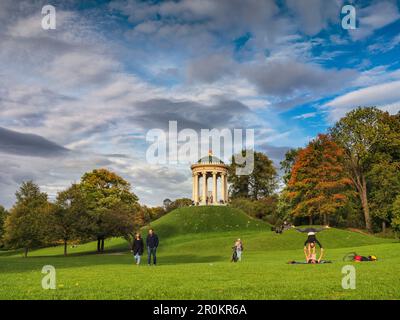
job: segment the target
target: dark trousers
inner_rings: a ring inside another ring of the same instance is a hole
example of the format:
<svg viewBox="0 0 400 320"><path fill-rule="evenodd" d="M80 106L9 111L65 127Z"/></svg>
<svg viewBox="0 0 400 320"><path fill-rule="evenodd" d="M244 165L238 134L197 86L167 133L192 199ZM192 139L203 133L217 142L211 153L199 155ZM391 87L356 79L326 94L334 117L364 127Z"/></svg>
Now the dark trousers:
<svg viewBox="0 0 400 320"><path fill-rule="evenodd" d="M148 253L148 263L150 266L151 262L151 256L153 256L153 264L156 265L156 252L157 248L155 247L153 248L147 247Z"/></svg>

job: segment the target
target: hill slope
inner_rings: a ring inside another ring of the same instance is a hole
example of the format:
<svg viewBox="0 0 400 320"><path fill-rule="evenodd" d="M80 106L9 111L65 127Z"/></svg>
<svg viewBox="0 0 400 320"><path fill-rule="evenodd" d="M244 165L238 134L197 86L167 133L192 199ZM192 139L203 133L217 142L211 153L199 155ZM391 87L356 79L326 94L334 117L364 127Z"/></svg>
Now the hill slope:
<svg viewBox="0 0 400 320"><path fill-rule="evenodd" d="M227 232L240 230L245 231L257 230L262 231L270 230L270 225L260 220L255 219L248 216L242 211L238 209L222 206L201 206L197 207L186 207L177 209L171 212L157 220L151 223L149 227L144 228L145 231L150 227L154 228L159 236L163 238L167 238L190 234L195 234L215 232Z"/></svg>

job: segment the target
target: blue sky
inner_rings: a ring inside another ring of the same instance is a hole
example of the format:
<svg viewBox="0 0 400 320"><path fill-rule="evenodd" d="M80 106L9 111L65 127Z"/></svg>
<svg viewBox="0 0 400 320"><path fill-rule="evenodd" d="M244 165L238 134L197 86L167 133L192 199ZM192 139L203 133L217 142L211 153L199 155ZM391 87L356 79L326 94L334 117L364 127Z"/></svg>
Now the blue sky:
<svg viewBox="0 0 400 320"><path fill-rule="evenodd" d="M17 1L5 0L0 3L0 145L0 203L8 207L14 202L14 192L22 181L33 178L52 198L59 191L80 178L85 171L98 167L106 167L117 172L129 181L143 204L158 205L165 197L176 198L191 195L190 171L187 165L156 165L146 162L145 155L148 144L145 140L146 132L153 128L166 129L170 120L177 120L179 128L255 128L256 149L267 153L277 165L288 148L302 146L319 133L323 132L347 112L358 106L374 105L393 114L400 109L400 1L284 0L217 0L146 1L128 0L102 1ZM56 7L57 30L42 30L41 25L41 9L47 3ZM341 24L341 9L346 3L356 7L357 30L344 30Z"/></svg>

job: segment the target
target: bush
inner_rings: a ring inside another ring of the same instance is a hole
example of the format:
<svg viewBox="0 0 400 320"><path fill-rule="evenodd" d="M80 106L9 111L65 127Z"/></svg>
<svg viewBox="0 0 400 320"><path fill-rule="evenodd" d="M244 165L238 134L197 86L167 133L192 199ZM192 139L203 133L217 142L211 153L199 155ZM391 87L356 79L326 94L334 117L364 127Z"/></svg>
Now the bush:
<svg viewBox="0 0 400 320"><path fill-rule="evenodd" d="M245 212L250 216L259 219L265 220L271 224L275 224L275 223L278 218L277 213L277 196L269 196L258 200L253 200L246 198L235 198L231 200L230 205L231 207L239 209Z"/></svg>

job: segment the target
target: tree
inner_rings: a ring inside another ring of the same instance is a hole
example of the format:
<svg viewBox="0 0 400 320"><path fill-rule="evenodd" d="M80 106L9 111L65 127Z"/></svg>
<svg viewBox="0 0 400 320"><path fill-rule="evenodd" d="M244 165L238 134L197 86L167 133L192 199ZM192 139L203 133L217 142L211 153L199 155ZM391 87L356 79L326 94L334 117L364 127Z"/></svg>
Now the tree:
<svg viewBox="0 0 400 320"><path fill-rule="evenodd" d="M391 162L387 159L384 159L373 165L371 170L367 173L367 180L369 181L370 191L370 203L372 216L379 219L382 223L382 231L386 232L386 224L390 223L392 207L393 203L398 195L400 194L400 162Z"/></svg>
<svg viewBox="0 0 400 320"><path fill-rule="evenodd" d="M7 217L8 213L3 206L0 205L0 248L4 246L3 239L5 230L4 229L5 221Z"/></svg>
<svg viewBox="0 0 400 320"><path fill-rule="evenodd" d="M232 162L228 170L228 181L231 183L230 188L231 198L239 197L250 198L256 200L273 194L277 186L277 173L272 161L268 157L268 156L260 152L254 152L254 170L248 175L244 175L240 176L236 175L236 170L239 165L235 163L233 156L232 158ZM246 155L246 151L242 151L242 156Z"/></svg>
<svg viewBox="0 0 400 320"><path fill-rule="evenodd" d="M104 240L109 237L114 236L121 236L126 237L128 232L132 232L133 224L131 220L133 213L138 210L137 203L138 199L136 195L130 191L130 184L118 175L105 169L97 169L83 175L80 185L87 201L88 207L88 212L91 222L91 232L93 236L97 241L97 252L104 252Z"/></svg>
<svg viewBox="0 0 400 320"><path fill-rule="evenodd" d="M230 207L237 208L245 212L250 216L254 217L254 218L266 220L270 223L274 224L276 219L278 219L277 214L276 216L277 210L277 205L278 199L276 195L269 196L258 200L254 200L249 198L234 198L230 203Z"/></svg>
<svg viewBox="0 0 400 320"><path fill-rule="evenodd" d="M390 128L388 124L384 121L385 113L374 107L358 108L348 113L344 118L340 119L330 131L334 139L344 150L344 155L345 165L351 179L358 192L364 213L365 223L367 230L371 231L371 220L368 199L368 195L366 174L369 171L379 149L388 144L388 140Z"/></svg>
<svg viewBox="0 0 400 320"><path fill-rule="evenodd" d="M302 148L298 148L296 149L290 149L286 152L284 160L280 162L281 170L283 170L283 180L286 185L289 181L291 177L292 168L296 160L296 158L301 149Z"/></svg>
<svg viewBox="0 0 400 320"><path fill-rule="evenodd" d="M400 195L399 195L393 204L392 208L393 216L391 224L392 227L397 234L400 234Z"/></svg>
<svg viewBox="0 0 400 320"><path fill-rule="evenodd" d="M301 150L296 159L287 188L288 192L288 196L291 200L293 205L292 214L295 216L308 216L312 225L314 215L321 215L324 219L324 223L328 224L328 216L336 213L337 209L345 205L347 198L347 193L352 183L348 177L342 164L343 150L333 141L326 135L319 135L316 139L310 142L307 147Z"/></svg>
<svg viewBox="0 0 400 320"><path fill-rule="evenodd" d="M187 207L192 205L193 203L193 201L191 199L187 198L179 198L181 199L177 199L170 203L168 207L167 212L169 212L178 208Z"/></svg>
<svg viewBox="0 0 400 320"><path fill-rule="evenodd" d="M58 241L61 240L64 246L64 256L68 255L67 254L68 241L73 240L89 240L90 221L88 211L87 201L84 194L81 189L80 185L74 184L66 190L58 193L55 204L52 210L48 221L51 228L49 228L49 235L50 239Z"/></svg>
<svg viewBox="0 0 400 320"><path fill-rule="evenodd" d="M11 210L6 220L5 227L6 232L4 238L6 244L13 248L24 248L24 255L26 258L28 254L28 250L43 245L45 241L45 223L46 211L49 207L46 194L41 192L39 186L30 181L23 183L20 188L16 193L17 202L16 203Z"/></svg>
<svg viewBox="0 0 400 320"><path fill-rule="evenodd" d="M169 208L172 202L169 198L167 198L163 200L163 204L165 211L169 211Z"/></svg>

